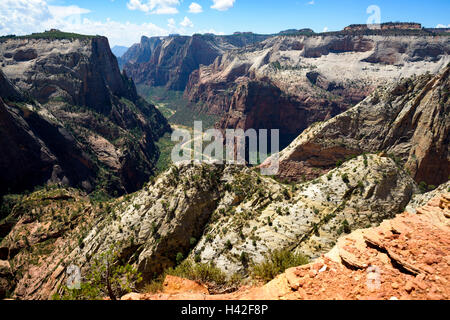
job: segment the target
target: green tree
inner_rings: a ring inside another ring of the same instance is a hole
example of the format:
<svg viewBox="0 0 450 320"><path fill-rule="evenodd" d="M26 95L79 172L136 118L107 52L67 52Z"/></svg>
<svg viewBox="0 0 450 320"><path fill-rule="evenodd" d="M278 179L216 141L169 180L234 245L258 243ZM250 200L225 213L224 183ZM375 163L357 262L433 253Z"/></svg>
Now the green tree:
<svg viewBox="0 0 450 320"><path fill-rule="evenodd" d="M124 265L120 264L119 253L112 248L104 252L94 259L79 289L69 289L66 285L61 295L56 295L52 298L59 300L97 300L107 295L111 300L116 300L126 293L130 293L138 283L142 282L142 276L137 269L129 264Z"/></svg>

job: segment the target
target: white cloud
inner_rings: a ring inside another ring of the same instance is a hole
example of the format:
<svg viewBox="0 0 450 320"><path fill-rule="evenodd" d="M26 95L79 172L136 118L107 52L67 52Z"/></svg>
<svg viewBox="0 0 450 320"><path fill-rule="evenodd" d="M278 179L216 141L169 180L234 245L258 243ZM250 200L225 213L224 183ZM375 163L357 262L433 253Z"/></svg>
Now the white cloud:
<svg viewBox="0 0 450 320"><path fill-rule="evenodd" d="M4 35L9 34L14 34L21 35L30 33L36 29L34 28L42 22L40 21L45 21L53 17L45 1L37 0L0 0L0 33Z"/></svg>
<svg viewBox="0 0 450 320"><path fill-rule="evenodd" d="M450 28L450 24L446 25L442 24L439 24L435 27L438 28Z"/></svg>
<svg viewBox="0 0 450 320"><path fill-rule="evenodd" d="M324 27L323 31L321 32L328 32L329 28L328 27Z"/></svg>
<svg viewBox="0 0 450 320"><path fill-rule="evenodd" d="M203 10L202 6L197 3L193 2L189 7L189 12L192 13L199 13L203 12Z"/></svg>
<svg viewBox="0 0 450 320"><path fill-rule="evenodd" d="M183 27L186 27L193 28L194 26L193 22L187 17L184 17L183 21L181 23L180 21L180 25Z"/></svg>
<svg viewBox="0 0 450 320"><path fill-rule="evenodd" d="M82 8L79 7L74 5L68 6L53 6L49 5L48 8L51 14L55 17L60 18L64 18L75 15L79 15L88 13L92 12L90 10Z"/></svg>
<svg viewBox="0 0 450 320"><path fill-rule="evenodd" d="M95 21L83 17L89 10L74 6L50 6L46 0L0 0L0 35L6 35L10 34L21 35L30 34L36 32L42 32L53 28L62 30L68 32L74 32L84 34L96 34L105 36L109 38L111 46L116 45L122 45L129 46L139 41L142 35L153 36L168 35L169 31L150 23L137 24L128 22L123 23L110 20L102 21Z"/></svg>
<svg viewBox="0 0 450 320"><path fill-rule="evenodd" d="M169 19L168 20L168 26L171 30L172 29L176 28L176 23L175 19L171 18Z"/></svg>
<svg viewBox="0 0 450 320"><path fill-rule="evenodd" d="M174 18L166 20L168 23L166 27L160 27L150 22L139 24L131 22L120 22L109 19L98 21L86 18L85 14L89 13L89 10L76 6L60 6L50 5L54 0L0 0L0 35L6 35L11 34L22 35L45 31L53 28L68 32L72 32L90 35L100 35L108 37L111 46L119 45L128 46L139 42L142 35L149 36L164 36L174 33L190 35L194 33L205 33L224 34L213 30L195 31L193 22L186 17L181 22L177 23ZM155 7L151 10L156 10L164 11L163 7ZM169 3L168 1L161 0L157 3Z"/></svg>
<svg viewBox="0 0 450 320"><path fill-rule="evenodd" d="M133 10L137 10L152 14L177 14L179 9L175 8L180 5L180 0L130 0L127 4L128 9Z"/></svg>
<svg viewBox="0 0 450 320"><path fill-rule="evenodd" d="M315 3L315 1L313 0L310 1L306 4L310 5L314 5Z"/></svg>
<svg viewBox="0 0 450 320"><path fill-rule="evenodd" d="M235 2L235 0L212 0L213 2L213 6L212 4L211 8L214 9L221 11L225 11L233 7Z"/></svg>

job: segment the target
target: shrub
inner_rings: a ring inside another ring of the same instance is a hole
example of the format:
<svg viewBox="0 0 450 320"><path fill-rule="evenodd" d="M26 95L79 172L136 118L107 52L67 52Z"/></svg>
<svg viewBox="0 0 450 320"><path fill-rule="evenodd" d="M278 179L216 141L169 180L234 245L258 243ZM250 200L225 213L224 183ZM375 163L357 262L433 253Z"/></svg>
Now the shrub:
<svg viewBox="0 0 450 320"><path fill-rule="evenodd" d="M228 240L225 245L225 249L229 251L233 248L233 246L230 240Z"/></svg>
<svg viewBox="0 0 450 320"><path fill-rule="evenodd" d="M128 264L126 265L121 265L119 259L119 251L114 251L112 247L97 258L93 260L89 272L81 284L79 289L70 289L64 286L61 295L55 294L53 297L54 300L95 300L100 299L105 296L109 296L110 300L117 300L121 296L132 291L135 285L141 282L142 278L141 274L137 272L137 269Z"/></svg>
<svg viewBox="0 0 450 320"><path fill-rule="evenodd" d="M346 173L341 176L343 181L347 184L351 182L350 181L347 173Z"/></svg>
<svg viewBox="0 0 450 320"><path fill-rule="evenodd" d="M308 258L303 255L299 254L295 254L286 248L282 250L275 250L269 253L266 257L266 261L261 264L253 266L252 271L252 276L254 279L262 281L266 283L272 280L277 276L281 274L290 268L295 267L309 263Z"/></svg>
<svg viewBox="0 0 450 320"><path fill-rule="evenodd" d="M428 190L428 186L426 182L423 181L419 183L419 188L421 192L422 193L426 193Z"/></svg>
<svg viewBox="0 0 450 320"><path fill-rule="evenodd" d="M176 261L177 265L179 265L183 262L184 258L184 255L180 252L178 252L176 256Z"/></svg>
<svg viewBox="0 0 450 320"><path fill-rule="evenodd" d="M342 224L338 230L338 234L346 233L347 234L351 233L351 228L349 222L345 219L342 223Z"/></svg>
<svg viewBox="0 0 450 320"><path fill-rule="evenodd" d="M242 264L244 267L248 267L249 259L249 257L247 253L246 252L242 252L240 258L240 260Z"/></svg>

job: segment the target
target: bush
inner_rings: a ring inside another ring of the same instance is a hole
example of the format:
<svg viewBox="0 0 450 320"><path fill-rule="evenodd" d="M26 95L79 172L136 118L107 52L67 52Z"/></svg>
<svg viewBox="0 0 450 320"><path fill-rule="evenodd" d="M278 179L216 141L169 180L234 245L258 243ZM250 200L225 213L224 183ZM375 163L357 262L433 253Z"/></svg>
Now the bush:
<svg viewBox="0 0 450 320"><path fill-rule="evenodd" d="M162 290L165 278L169 275L198 282L207 286L211 292L219 288L232 285L232 283L227 280L226 274L222 272L222 270L216 267L212 262L208 264L194 263L190 260L186 260L175 268L170 268L153 281L145 286L143 291L146 293L156 293Z"/></svg>
<svg viewBox="0 0 450 320"><path fill-rule="evenodd" d="M346 220L345 219L342 223L342 224L338 230L338 233L339 235L343 233L348 234L350 234L352 230L351 229L349 222Z"/></svg>
<svg viewBox="0 0 450 320"><path fill-rule="evenodd" d="M184 255L180 252L178 252L176 256L176 261L177 265L179 265L183 262L184 258Z"/></svg>
<svg viewBox="0 0 450 320"><path fill-rule="evenodd" d="M423 181L419 183L419 188L421 192L422 193L426 193L428 190L428 186L426 182Z"/></svg>
<svg viewBox="0 0 450 320"><path fill-rule="evenodd" d="M233 248L233 246L230 240L228 240L225 245L225 249L229 251Z"/></svg>
<svg viewBox="0 0 450 320"><path fill-rule="evenodd" d="M81 284L79 289L71 289L64 287L61 295L55 294L53 297L54 300L95 300L100 299L105 296L109 296L110 300L116 300L125 294L130 292L134 289L135 285L142 281L142 276L135 268L130 265L121 265L119 262L119 253L112 248L103 253L93 261L90 268L90 272L85 276L84 280Z"/></svg>
<svg viewBox="0 0 450 320"><path fill-rule="evenodd" d="M346 173L342 175L342 180L345 181L343 182L347 184L350 183L349 177L347 173Z"/></svg>
<svg viewBox="0 0 450 320"><path fill-rule="evenodd" d="M299 254L295 254L289 250L285 249L281 250L275 250L269 253L266 257L266 261L263 263L258 265L254 265L252 269L252 276L254 279L262 281L266 283L272 280L277 276L281 274L290 268L300 266L309 263L308 258L303 255Z"/></svg>

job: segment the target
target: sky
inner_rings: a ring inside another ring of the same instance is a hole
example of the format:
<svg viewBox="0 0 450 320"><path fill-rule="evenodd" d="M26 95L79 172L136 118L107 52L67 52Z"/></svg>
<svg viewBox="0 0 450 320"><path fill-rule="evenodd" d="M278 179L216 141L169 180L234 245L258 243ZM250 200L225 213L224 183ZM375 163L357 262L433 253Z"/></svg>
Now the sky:
<svg viewBox="0 0 450 320"><path fill-rule="evenodd" d="M199 33L232 34L237 31L270 34L289 29L310 28L317 32L340 30L350 24L387 22L392 21L418 22L427 27L450 27L450 0L395 0L218 0L36 0L0 0L0 35L16 34L21 35L44 31L54 28L69 32L108 36L111 46L119 45L129 46L140 41L141 36L162 36L175 33L188 35Z"/></svg>

